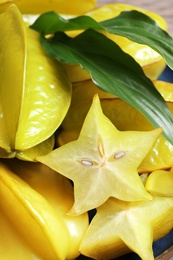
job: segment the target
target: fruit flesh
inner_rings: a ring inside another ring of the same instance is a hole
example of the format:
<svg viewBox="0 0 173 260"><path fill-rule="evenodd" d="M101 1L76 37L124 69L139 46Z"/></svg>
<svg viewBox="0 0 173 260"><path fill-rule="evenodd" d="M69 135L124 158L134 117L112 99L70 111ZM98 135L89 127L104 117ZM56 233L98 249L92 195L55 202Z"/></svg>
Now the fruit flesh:
<svg viewBox="0 0 173 260"><path fill-rule="evenodd" d="M88 111L91 104L93 95L97 92L99 94L101 105L104 113L111 121L120 131L132 130L145 131L152 130L153 126L149 122L141 113L131 106L122 100L117 97L104 92L97 88L92 81L86 81L82 83L73 86L71 106L62 124L62 130L58 136L57 141L58 145L62 145L78 138L85 117ZM164 136L159 136L155 142L151 150L138 168L138 172L140 173L153 171L157 169L166 169L172 166L173 162L173 146L168 142ZM160 81L153 81L154 85L166 101L169 108L173 113L173 99L172 94L173 84L171 83Z"/></svg>
<svg viewBox="0 0 173 260"><path fill-rule="evenodd" d="M113 259L126 253L131 250L139 255L142 260L154 260L152 248L152 242L163 236L172 229L173 218L173 198L153 197L152 201L128 202L120 201L113 198L110 198L107 202L97 209L97 212L92 221L85 235L80 247L81 253L94 259Z"/></svg>
<svg viewBox="0 0 173 260"><path fill-rule="evenodd" d="M161 129L157 129L150 131L118 131L116 128L103 113L98 96L94 96L92 105L86 117L81 131L79 137L76 141L70 142L56 149L47 155L41 157L37 157L37 160L72 180L74 184L74 193L75 199L74 204L68 214L77 215L97 207L104 203L109 197L114 197L119 199L128 201L149 200L151 199L150 195L146 193L142 182L138 174L137 169L140 164L151 148L155 140L161 132Z"/></svg>

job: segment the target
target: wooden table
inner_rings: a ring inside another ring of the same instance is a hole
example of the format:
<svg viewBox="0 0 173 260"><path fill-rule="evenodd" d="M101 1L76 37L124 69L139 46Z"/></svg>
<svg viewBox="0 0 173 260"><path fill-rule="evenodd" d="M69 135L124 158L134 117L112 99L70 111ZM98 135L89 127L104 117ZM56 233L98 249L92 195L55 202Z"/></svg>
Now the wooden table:
<svg viewBox="0 0 173 260"><path fill-rule="evenodd" d="M120 0L116 1L110 0L97 0L99 6L100 5L111 3L122 3L132 5L146 9L156 13L162 16L166 21L168 25L168 31L171 36L173 36L173 0Z"/></svg>

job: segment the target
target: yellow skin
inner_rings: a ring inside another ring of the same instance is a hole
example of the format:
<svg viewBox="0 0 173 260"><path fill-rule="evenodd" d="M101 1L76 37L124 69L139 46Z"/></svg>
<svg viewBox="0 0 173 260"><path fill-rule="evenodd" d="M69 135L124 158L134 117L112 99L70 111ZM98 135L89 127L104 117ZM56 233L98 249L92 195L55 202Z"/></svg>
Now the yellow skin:
<svg viewBox="0 0 173 260"><path fill-rule="evenodd" d="M44 165L38 163L24 162L13 159L9 161L3 161L4 164L0 163L0 185L1 189L0 194L0 201L1 199L0 210L1 213L0 218L6 223L4 227L0 225L0 232L6 232L6 237L10 237L10 234L13 234L9 242L6 241L1 243L1 250L4 250L3 259L4 260L12 259L13 250L15 250L15 254L19 255L17 259L21 260L25 259L25 253L27 258L32 260L36 256L43 260L58 259L75 259L79 254L79 245L88 226L88 214L86 213L77 217L66 216L66 213L73 204L73 189L69 180L50 169ZM11 248L12 246L12 251L6 250L7 245ZM22 253L20 256L20 252L19 248L22 248ZM5 162L9 167L5 166Z"/></svg>
<svg viewBox="0 0 173 260"><path fill-rule="evenodd" d="M145 186L146 190L152 194L152 195L157 196L173 197L173 166L169 171L161 170L157 170L152 172L147 179Z"/></svg>
<svg viewBox="0 0 173 260"><path fill-rule="evenodd" d="M71 98L71 84L63 67L60 63L54 61L46 55L40 44L39 35L33 30L26 27L21 14L15 5L11 5L8 10L0 15L0 23L7 25L1 27L0 34L1 41L0 42L1 61L3 64L0 71L0 115L0 141L1 145L0 152L0 157L16 157L33 160L36 155L40 154L45 154L52 150L54 143L51 137L62 121L69 107Z"/></svg>
<svg viewBox="0 0 173 260"><path fill-rule="evenodd" d="M65 259L68 248L68 233L64 223L60 215L55 213L55 211L46 200L45 198L31 188L29 185L3 165L1 163L0 168L0 185L1 187L0 192L1 202L0 207L1 211L9 222L14 228L21 236L23 241L25 241L31 249L35 254L42 258L44 257L46 260L51 259ZM61 237L57 236L57 234L61 234Z"/></svg>
<svg viewBox="0 0 173 260"><path fill-rule="evenodd" d="M64 1L58 0L43 0L45 1L39 0L34 1L26 0L0 0L0 12L4 11L10 4L16 4L19 9L22 13L29 14L39 14L45 12L54 10L55 11L59 13L65 14L69 14L78 15L86 12L93 9L96 5L96 0L74 0L72 4L67 0L62 0Z"/></svg>

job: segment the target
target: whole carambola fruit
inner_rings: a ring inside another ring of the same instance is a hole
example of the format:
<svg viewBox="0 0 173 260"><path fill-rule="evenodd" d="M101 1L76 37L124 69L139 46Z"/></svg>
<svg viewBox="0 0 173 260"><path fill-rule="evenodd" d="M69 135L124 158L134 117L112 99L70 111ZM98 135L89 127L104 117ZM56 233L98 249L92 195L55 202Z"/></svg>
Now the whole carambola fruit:
<svg viewBox="0 0 173 260"><path fill-rule="evenodd" d="M48 201L40 193L35 190L28 184L14 173L4 164L0 161L0 219L5 223L4 218L6 221L6 233L2 225L0 228L1 232L6 234L4 240L5 240L8 245L8 250L5 251L6 245L1 239L1 258L3 254L3 259L12 259L12 255L10 254L10 250L13 250L16 259L22 259L23 250L26 254L23 259L43 259L47 260L52 259L66 259L69 246L69 235L64 221L61 215L57 213ZM12 249L13 245L12 241L14 240L14 244L18 236L14 236L15 233L18 234L20 239L20 254L19 252L19 248ZM9 237L9 231L14 230L13 237L6 241L6 237ZM25 247L28 250L24 250Z"/></svg>
<svg viewBox="0 0 173 260"><path fill-rule="evenodd" d="M32 215L35 220L38 215L40 219L45 219L47 215L51 214L55 215L56 220L62 227L59 231L51 230L51 225L56 227L57 223L46 224L46 220L40 224L42 228L42 235L40 231L38 236L28 243L24 238L27 233L22 232L24 243L14 249L17 260L30 259L22 255L21 250L25 251L25 246L30 244L30 251L34 254L39 254L39 250L41 250L40 255L43 257L38 259L46 260L45 251L48 253L48 245L44 244L44 251L41 246L48 231L50 235L47 240L52 247L52 251L56 254L58 252L59 257L64 251L65 258L66 260L71 259L76 259L79 255L79 247L82 239L88 227L89 221L87 212L78 216L70 216L65 213L72 207L74 201L73 186L70 181L70 180L59 174L48 167L40 163L26 162L15 158L10 160L2 159L0 161L0 168L2 172L0 175L0 185L4 191L4 182L7 183L14 201L17 195L18 198L17 205L18 208L18 218L13 219L13 216L6 219L9 225L10 221L14 221L16 226L15 236L19 234L19 229L27 229L26 224L28 225L29 230L26 236L31 238L33 230L30 223L25 223L30 221L28 215ZM1 249L5 253L5 257L3 253L3 260L8 260L13 258L13 254L11 252L17 239L11 239L5 242L0 238ZM22 189L27 190L30 198L30 203L31 207L26 210L25 215L19 214L22 210L22 205L26 205L25 196L19 191ZM7 199L4 211L0 210L3 216L7 210L9 212L16 211L16 204L10 207L11 202ZM10 236L10 232L8 232L7 228L0 225L0 234L3 229L6 233L6 237ZM56 257L54 258L49 254L46 259L61 259ZM10 175L14 182L12 186L10 186ZM3 195L2 196L8 197L9 191ZM45 213L48 208L48 204L50 208L49 212ZM5 250L7 244L10 250ZM68 235L67 236L64 242L63 240L64 236ZM64 244L65 245L61 246L61 239ZM14 192L18 189L18 195ZM25 222L21 220L25 218ZM16 182L19 185L16 187ZM38 202L38 207L35 203ZM50 222L53 221L50 217Z"/></svg>
<svg viewBox="0 0 173 260"><path fill-rule="evenodd" d="M26 160L32 160L40 154L45 154L52 150L54 143L54 139L52 136L64 118L69 107L71 98L71 84L64 69L63 65L53 60L47 56L41 46L39 38L39 34L25 25L21 13L15 5L11 5L4 13L0 14L0 23L5 25L0 28L0 82L0 157L10 158L15 157Z"/></svg>

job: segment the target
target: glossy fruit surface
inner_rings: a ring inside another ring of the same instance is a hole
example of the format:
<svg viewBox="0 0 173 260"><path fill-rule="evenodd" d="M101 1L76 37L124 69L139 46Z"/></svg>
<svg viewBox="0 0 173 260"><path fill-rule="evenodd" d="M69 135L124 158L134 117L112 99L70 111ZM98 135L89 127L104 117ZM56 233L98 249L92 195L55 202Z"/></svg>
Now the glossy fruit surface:
<svg viewBox="0 0 173 260"><path fill-rule="evenodd" d="M37 191L38 193L44 197L62 219L66 226L69 236L69 246L67 252L66 259L75 259L79 254L79 249L80 243L89 224L88 215L87 213L75 217L69 216L66 213L72 206L74 202L74 198L73 189L72 185L68 179L63 176L52 170L48 167L42 164L38 163L27 162L19 161L14 159L7 162L9 168L15 173L23 180L29 184L33 190Z"/></svg>
<svg viewBox="0 0 173 260"><path fill-rule="evenodd" d="M26 0L9 0L11 1L5 0L0 0L0 12L4 11L10 4L16 4L19 9L22 13L29 14L38 14L54 10L59 13L65 14L69 14L78 15L93 9L96 5L96 0L73 0L73 4L69 4L69 0L62 0L64 1L58 0L43 0L45 1L39 0L34 1Z"/></svg>
<svg viewBox="0 0 173 260"><path fill-rule="evenodd" d="M23 240L18 232L16 232L15 228L11 225L6 217L3 213L4 212L0 211L0 230L1 234L0 239L0 251L1 259L3 255L3 259L5 260L14 259L14 255L15 256L17 260L24 260L22 259L28 260L32 260L37 259L41 260L42 259L38 258L26 244ZM19 249L20 247L20 251Z"/></svg>
<svg viewBox="0 0 173 260"><path fill-rule="evenodd" d="M26 86L24 86L24 95L21 102L20 113L17 132L16 133L15 145L18 150L29 148L39 143L47 137L54 133L64 117L69 106L71 96L70 93L71 85L63 68L62 64L54 61L46 56L39 42L39 35L34 31L28 28L26 30L28 39L27 42L28 49L26 54L27 59L25 81ZM34 63L37 66L33 66Z"/></svg>
<svg viewBox="0 0 173 260"><path fill-rule="evenodd" d="M152 198L146 192L143 184L138 174L137 169L144 158L151 148L155 140L161 132L161 129L157 129L150 131L118 131L108 118L103 114L98 96L96 95L93 100L93 102L84 122L83 126L78 139L76 141L70 142L56 149L47 155L46 156L38 157L37 160L50 167L73 181L74 185L74 204L69 213L72 214L77 215L97 207L104 203L110 196L123 200L132 201L145 200L149 200Z"/></svg>
<svg viewBox="0 0 173 260"><path fill-rule="evenodd" d="M6 27L2 26L0 30L0 36L1 40L0 44L1 58L0 83L0 90L1 94L0 99L0 129L1 157L13 157L22 152L19 156L21 158L24 151L33 148L33 155L31 149L27 154L31 153L31 157L40 150L42 154L45 154L45 146L48 153L53 147L52 136L57 128L61 123L69 107L71 98L71 84L63 67L60 63L54 61L46 55L41 46L38 33L30 29L24 24L21 14L15 5L11 5L8 10L0 15L0 20L1 24L6 24ZM39 150L34 148L39 144ZM46 145L40 145L45 141Z"/></svg>
<svg viewBox="0 0 173 260"><path fill-rule="evenodd" d="M5 165L1 163L0 168L0 210L4 215L11 225L15 228L16 232L20 234L21 238L30 248L37 256L42 258L46 260L53 259L65 259L68 248L68 232L64 222L62 218L50 205L45 198L35 191L24 181L11 171Z"/></svg>
<svg viewBox="0 0 173 260"><path fill-rule="evenodd" d="M162 196L173 197L173 168L169 169L171 170L157 170L152 172L147 179L145 186L147 191L156 196Z"/></svg>

